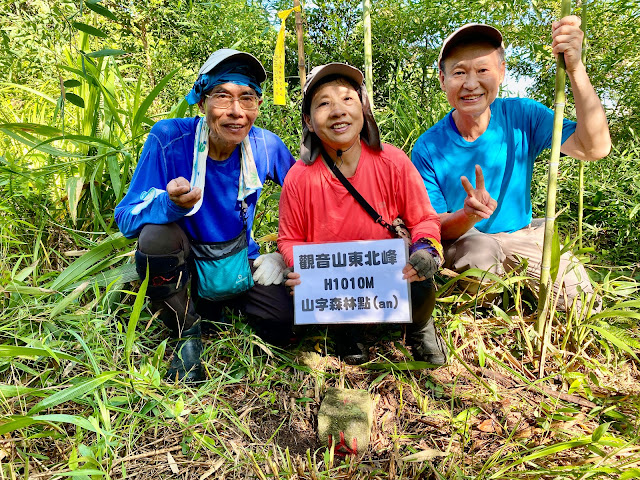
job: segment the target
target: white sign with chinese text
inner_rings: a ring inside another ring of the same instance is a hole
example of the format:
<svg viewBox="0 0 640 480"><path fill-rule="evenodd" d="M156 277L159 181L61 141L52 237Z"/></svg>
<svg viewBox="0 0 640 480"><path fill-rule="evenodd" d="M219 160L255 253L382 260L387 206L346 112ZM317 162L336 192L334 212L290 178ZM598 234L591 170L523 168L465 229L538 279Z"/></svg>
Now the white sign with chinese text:
<svg viewBox="0 0 640 480"><path fill-rule="evenodd" d="M411 307L409 283L403 277L402 270L407 262L407 247L402 239L381 240L299 245L293 247L294 263L294 271L300 274L301 284L294 288L295 325L319 324L374 323L411 323Z"/></svg>

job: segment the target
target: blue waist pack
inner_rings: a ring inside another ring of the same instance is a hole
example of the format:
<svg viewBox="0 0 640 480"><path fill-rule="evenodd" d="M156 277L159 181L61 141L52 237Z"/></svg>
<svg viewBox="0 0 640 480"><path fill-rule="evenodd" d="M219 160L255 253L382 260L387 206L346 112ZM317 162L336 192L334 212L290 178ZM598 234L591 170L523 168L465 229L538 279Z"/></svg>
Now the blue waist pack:
<svg viewBox="0 0 640 480"><path fill-rule="evenodd" d="M245 226L237 237L227 241L210 243L191 243L191 249L197 273L197 293L199 297L212 301L218 301L230 298L238 295L253 287L254 283L248 257L248 249Z"/></svg>

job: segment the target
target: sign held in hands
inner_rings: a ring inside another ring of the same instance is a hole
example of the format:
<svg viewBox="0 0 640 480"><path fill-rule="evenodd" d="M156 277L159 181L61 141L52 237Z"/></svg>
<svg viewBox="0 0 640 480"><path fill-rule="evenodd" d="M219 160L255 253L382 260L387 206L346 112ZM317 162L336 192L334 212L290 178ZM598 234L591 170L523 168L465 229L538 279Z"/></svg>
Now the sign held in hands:
<svg viewBox="0 0 640 480"><path fill-rule="evenodd" d="M403 276L402 270L407 262L407 247L402 239L381 240L299 245L293 247L294 261L294 270L300 274L301 284L295 287L294 298L295 325L317 324L376 323L411 323L410 286Z"/></svg>

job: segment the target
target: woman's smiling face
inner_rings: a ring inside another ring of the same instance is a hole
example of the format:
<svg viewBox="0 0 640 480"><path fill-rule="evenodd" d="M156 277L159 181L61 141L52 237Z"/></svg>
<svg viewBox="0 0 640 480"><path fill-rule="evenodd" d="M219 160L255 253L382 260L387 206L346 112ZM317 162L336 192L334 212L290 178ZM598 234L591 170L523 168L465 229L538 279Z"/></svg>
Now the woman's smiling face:
<svg viewBox="0 0 640 480"><path fill-rule="evenodd" d="M358 141L364 124L364 118L362 104L356 90L348 81L339 78L318 87L311 99L309 115L305 114L305 121L310 131L315 133L324 145L334 150L346 150Z"/></svg>

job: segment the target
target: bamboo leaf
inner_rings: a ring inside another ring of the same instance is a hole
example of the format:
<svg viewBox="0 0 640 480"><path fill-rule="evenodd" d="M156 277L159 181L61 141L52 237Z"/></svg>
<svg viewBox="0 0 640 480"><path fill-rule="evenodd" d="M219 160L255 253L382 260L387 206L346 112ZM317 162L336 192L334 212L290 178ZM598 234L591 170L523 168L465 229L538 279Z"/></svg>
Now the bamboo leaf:
<svg viewBox="0 0 640 480"><path fill-rule="evenodd" d="M91 10L100 15L115 21L117 21L117 17L113 13L103 6L98 3L94 1L85 1L85 5Z"/></svg>
<svg viewBox="0 0 640 480"><path fill-rule="evenodd" d="M184 118L184 117L189 106L186 99L182 98L177 104L172 107L166 118Z"/></svg>
<svg viewBox="0 0 640 480"><path fill-rule="evenodd" d="M85 418L79 416L64 414L49 414L45 415L31 417L35 420L39 422L64 423L69 423L93 432L98 433L102 433L100 429L95 427L94 425Z"/></svg>
<svg viewBox="0 0 640 480"><path fill-rule="evenodd" d="M109 177L114 191L118 194L120 192L122 185L120 178L120 165L115 155L111 155L107 157L107 168L109 173Z"/></svg>
<svg viewBox="0 0 640 480"><path fill-rule="evenodd" d="M123 55L129 53L129 52L123 50L117 49L101 49L101 50L93 52L86 54L87 57L92 58L101 58L111 56L116 56Z"/></svg>
<svg viewBox="0 0 640 480"><path fill-rule="evenodd" d="M570 449L581 447L592 443L591 438L583 439L565 442L561 442L553 445L533 450L533 453L523 456L514 462L507 465L487 478L496 479L504 478L503 475L505 472L513 470L516 466L536 459L554 455L560 452Z"/></svg>
<svg viewBox="0 0 640 480"><path fill-rule="evenodd" d="M66 287L90 274L90 269L105 258L133 241L126 238L119 232L118 232L77 259L59 275L57 279L50 285L50 289L62 290Z"/></svg>
<svg viewBox="0 0 640 480"><path fill-rule="evenodd" d="M70 79L65 81L64 80L63 84L65 88L73 88L77 87L81 85L81 82L75 79Z"/></svg>
<svg viewBox="0 0 640 480"><path fill-rule="evenodd" d="M629 311L625 310L609 309L593 315L588 320L593 320L605 318L614 318L619 317L640 319L640 312Z"/></svg>
<svg viewBox="0 0 640 480"><path fill-rule="evenodd" d="M133 308L127 328L125 344L125 356L129 364L131 371L133 366L132 362L131 355L135 338L136 327L143 307L145 303L145 297L149 279L149 268L147 264L147 270L145 278L141 285L136 297Z"/></svg>
<svg viewBox="0 0 640 480"><path fill-rule="evenodd" d="M508 325L513 325L513 319L497 305L492 305L495 314L504 320L507 324Z"/></svg>
<svg viewBox="0 0 640 480"><path fill-rule="evenodd" d="M32 88L25 85L8 82L0 82L0 86L1 85L7 86L11 88L17 88L36 95L44 99L50 103L54 105L58 102L52 97Z"/></svg>
<svg viewBox="0 0 640 480"><path fill-rule="evenodd" d="M62 134L61 130L51 126L33 123L26 122L24 123L6 123L0 124L0 129L9 129L15 131L33 133L40 135L47 136L58 136Z"/></svg>
<svg viewBox="0 0 640 480"><path fill-rule="evenodd" d="M48 139L42 142L34 147L37 148L42 145L43 145L57 141L68 141L79 144L97 146L106 146L111 148L117 151L117 148L109 142L103 139L84 135L60 135Z"/></svg>
<svg viewBox="0 0 640 480"><path fill-rule="evenodd" d="M166 349L167 341L165 338L165 340L161 342L155 352L151 361L151 364L157 369L159 369L162 362L164 358L164 356Z"/></svg>
<svg viewBox="0 0 640 480"><path fill-rule="evenodd" d="M70 360L75 362L82 363L77 358L59 351L45 350L47 349L24 346L0 345L0 357L22 357L31 359L38 357L56 357L60 359Z"/></svg>
<svg viewBox="0 0 640 480"><path fill-rule="evenodd" d="M62 312L69 304L73 302L85 291L87 286L89 285L89 281L86 281L77 287L68 295L60 301L56 303L49 316L50 320L56 316Z"/></svg>
<svg viewBox="0 0 640 480"><path fill-rule="evenodd" d="M65 92L65 99L71 103L79 107L79 108L83 108L85 107L85 103L83 98L71 92Z"/></svg>
<svg viewBox="0 0 640 480"><path fill-rule="evenodd" d="M634 359L639 360L632 348L625 342L614 335L605 328L591 324L585 326L599 333L605 340L614 345L620 349L630 354Z"/></svg>
<svg viewBox="0 0 640 480"><path fill-rule="evenodd" d="M597 443L607 431L611 423L612 422L608 422L603 424L602 424L597 427L592 434L592 440Z"/></svg>
<svg viewBox="0 0 640 480"><path fill-rule="evenodd" d="M56 292L55 290L38 287L34 287L28 286L18 285L14 283L11 283L0 289L1 292L15 293L23 295L40 296L45 295L49 295Z"/></svg>
<svg viewBox="0 0 640 480"><path fill-rule="evenodd" d="M95 359L95 357L92 351L88 346L82 337L75 331L70 329L69 332L74 336L85 352L92 366L94 371L94 375L98 375L102 373Z"/></svg>
<svg viewBox="0 0 640 480"><path fill-rule="evenodd" d="M19 385L8 385L0 384L0 395L4 398L10 398L18 396L23 396L30 395L36 392L42 392L42 390L36 388L26 387Z"/></svg>
<svg viewBox="0 0 640 480"><path fill-rule="evenodd" d="M72 153L49 146L39 146L41 142L31 135L24 131L21 136L18 132L10 129L0 128L0 131L20 142L28 146L32 149L36 149L44 153L57 157L69 157L80 158L86 156L83 154Z"/></svg>
<svg viewBox="0 0 640 480"><path fill-rule="evenodd" d="M95 285L99 287L104 287L116 281L120 283L129 283L133 281L140 280L134 263L127 263L117 267L108 269L100 272L92 276L88 279L92 285ZM81 282L75 282L68 287L70 288L76 288Z"/></svg>
<svg viewBox="0 0 640 480"><path fill-rule="evenodd" d="M48 408L52 408L60 404L77 399L94 390L104 383L110 380L120 373L118 372L106 372L94 378L92 378L53 394L45 398L29 410L28 415L32 415Z"/></svg>
<svg viewBox="0 0 640 480"><path fill-rule="evenodd" d="M616 303L615 306L616 309L627 308L640 308L640 300L627 300L629 301L625 301L618 303Z"/></svg>
<svg viewBox="0 0 640 480"><path fill-rule="evenodd" d="M76 176L67 179L66 184L66 190L68 198L68 206L72 221L75 224L77 221L77 207L81 197L84 184L84 178Z"/></svg>
<svg viewBox="0 0 640 480"><path fill-rule="evenodd" d="M133 120L132 127L132 132L137 132L138 128L148 109L154 100L174 75L178 72L179 68L176 68L164 77L156 86L147 96L142 102L140 106L137 110Z"/></svg>
<svg viewBox="0 0 640 480"><path fill-rule="evenodd" d="M52 415L32 416L12 416L8 418L11 419L0 426L0 436L10 432L24 428L37 423L69 423L96 433L101 433L100 430L95 427L86 419L78 416L63 414L50 414Z"/></svg>
<svg viewBox="0 0 640 480"><path fill-rule="evenodd" d="M640 468L630 468L621 473L620 477L619 475L619 480L627 480L635 478L640 478Z"/></svg>
<svg viewBox="0 0 640 480"><path fill-rule="evenodd" d="M61 64L56 66L59 68L75 74L84 79L91 85L95 85L95 79L90 75L84 71L67 65L65 65Z"/></svg>
<svg viewBox="0 0 640 480"><path fill-rule="evenodd" d="M108 107L111 114L122 130L124 131L125 127L120 119L118 114L118 110L114 104L111 92L105 88L103 84L94 78L94 82L98 87L101 91L103 95L103 98Z"/></svg>
<svg viewBox="0 0 640 480"><path fill-rule="evenodd" d="M486 358L485 353L483 340L480 338L477 343L477 352L478 360L480 367L484 368L485 366L485 362Z"/></svg>
<svg viewBox="0 0 640 480"><path fill-rule="evenodd" d="M81 468L76 470L65 472L64 475L66 478L70 478L79 477L83 480L89 479L91 475L92 476L98 475L105 476L108 474L102 471L92 468Z"/></svg>
<svg viewBox="0 0 640 480"><path fill-rule="evenodd" d="M107 38L108 36L106 33L99 29L90 25L80 22L72 22L73 27L82 32L95 36L102 38Z"/></svg>
<svg viewBox="0 0 640 480"><path fill-rule="evenodd" d="M14 416L8 418L12 419L0 425L0 436L10 432L21 429L36 423L37 422L30 417Z"/></svg>

